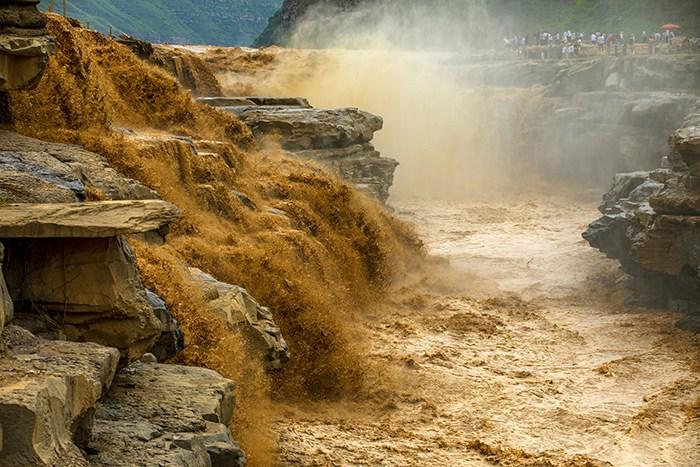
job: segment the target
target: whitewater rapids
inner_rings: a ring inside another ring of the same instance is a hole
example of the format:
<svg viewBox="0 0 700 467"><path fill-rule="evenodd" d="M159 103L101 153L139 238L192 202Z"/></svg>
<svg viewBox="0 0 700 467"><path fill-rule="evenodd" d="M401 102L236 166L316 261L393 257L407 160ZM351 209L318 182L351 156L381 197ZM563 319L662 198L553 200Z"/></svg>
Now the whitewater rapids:
<svg viewBox="0 0 700 467"><path fill-rule="evenodd" d="M678 314L626 306L617 264L590 248L579 236L588 221L596 217L595 202L539 196L495 202L405 202L394 205L401 217L417 226L431 253L450 259L451 265L439 264L435 276L420 278L396 290L392 306L373 311L361 325L370 354L395 369L399 377L370 401L280 406L275 427L279 441L279 462L283 465L605 465L636 466L661 465L700 465L700 348L698 336L674 328Z"/></svg>

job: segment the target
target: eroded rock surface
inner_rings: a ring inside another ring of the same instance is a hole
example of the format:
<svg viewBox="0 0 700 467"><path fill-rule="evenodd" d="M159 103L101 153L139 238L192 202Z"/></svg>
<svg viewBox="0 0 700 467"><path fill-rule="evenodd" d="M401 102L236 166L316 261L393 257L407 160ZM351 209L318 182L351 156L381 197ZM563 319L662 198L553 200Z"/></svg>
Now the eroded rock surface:
<svg viewBox="0 0 700 467"><path fill-rule="evenodd" d="M279 328L275 323L272 315L269 309L260 305L246 290L240 287L218 281L213 277L196 268L189 268L189 272L194 282L201 288L208 303L209 310L222 319L229 330L241 333L253 355L259 355L261 359L269 369L280 369L289 359L288 348Z"/></svg>
<svg viewBox="0 0 700 467"><path fill-rule="evenodd" d="M50 238L38 240L31 238L5 238L6 258L3 268L9 291L16 310L44 314L50 318L68 340L94 342L118 348L125 362L135 360L148 350L160 335L161 325L146 298L144 289L135 266L135 259L127 243L119 237L102 238Z"/></svg>
<svg viewBox="0 0 700 467"><path fill-rule="evenodd" d="M78 146L46 142L20 135L14 132L0 130L0 198L9 203L71 202L84 200L87 196L86 187L96 190L107 199L116 200L159 199L159 194L135 180L123 176L113 169L102 156L88 151Z"/></svg>
<svg viewBox="0 0 700 467"><path fill-rule="evenodd" d="M321 163L338 173L340 177L384 202L388 199L390 189L398 162L393 159L382 157L370 142L383 125L382 118L355 108L327 109L318 109L311 107L305 98L273 98L261 97L217 98L202 98L200 101L234 113L252 129L257 138L274 140L291 156Z"/></svg>
<svg viewBox="0 0 700 467"><path fill-rule="evenodd" d="M0 353L0 466L14 467L29 466L89 466L79 448L84 448L90 436L95 404L104 394L111 383L116 371L119 354L117 350L90 343L83 344L39 339L27 331L12 324L3 331L0 339L7 347L7 353Z"/></svg>
<svg viewBox="0 0 700 467"><path fill-rule="evenodd" d="M88 449L91 465L115 467L139 465L146 466L159 466L170 465L199 467L220 466L239 466L245 464L245 456L232 438L230 428L234 404L233 390L235 385L212 370L199 368L138 362L118 372L109 395L97 404L93 437Z"/></svg>
<svg viewBox="0 0 700 467"><path fill-rule="evenodd" d="M36 85L48 62L49 55L53 48L53 40L48 34L46 27L46 19L38 11L36 7L40 0L4 0L0 5L0 92L10 90L29 89Z"/></svg>
<svg viewBox="0 0 700 467"><path fill-rule="evenodd" d="M605 196L601 210L603 216L591 224L583 236L594 247L599 249L611 257L619 260L624 271L633 277L635 297L642 303L685 311L700 311L700 253L697 247L697 240L700 236L700 167L695 163L698 155L697 136L700 132L700 114L687 117L685 124L672 135L672 148L666 164L671 167L652 171L618 175L610 192Z"/></svg>

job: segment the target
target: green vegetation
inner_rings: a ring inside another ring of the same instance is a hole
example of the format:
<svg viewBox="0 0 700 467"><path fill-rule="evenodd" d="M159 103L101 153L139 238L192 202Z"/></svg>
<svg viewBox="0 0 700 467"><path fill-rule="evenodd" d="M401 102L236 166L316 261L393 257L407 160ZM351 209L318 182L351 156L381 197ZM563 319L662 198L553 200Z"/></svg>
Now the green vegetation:
<svg viewBox="0 0 700 467"><path fill-rule="evenodd" d="M104 33L108 33L111 25L115 34L124 33L153 42L222 45L249 45L267 25L268 18L279 8L283 0L89 0L68 0L68 15L80 20L85 24ZM54 12L60 13L62 9L62 1L53 1ZM41 0L40 9L47 11L49 4L49 0Z"/></svg>

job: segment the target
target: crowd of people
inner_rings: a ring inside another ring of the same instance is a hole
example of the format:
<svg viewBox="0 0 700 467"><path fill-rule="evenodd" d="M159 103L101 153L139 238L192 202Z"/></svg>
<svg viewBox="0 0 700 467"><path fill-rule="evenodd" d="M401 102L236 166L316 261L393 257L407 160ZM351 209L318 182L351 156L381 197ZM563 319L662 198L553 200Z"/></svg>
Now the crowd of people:
<svg viewBox="0 0 700 467"><path fill-rule="evenodd" d="M531 46L536 46L560 50L562 58L572 58L580 55L582 48L587 47L595 48L602 53L613 55L622 55L635 54L640 50L637 44L644 44L649 54L656 54L662 44L667 44L667 50L677 52L700 52L700 35L682 36L670 29L660 32L648 33L644 30L640 34L630 33L594 32L590 33L566 31L553 33L541 31L532 34L518 35L504 38L504 46L521 56ZM543 58L551 56L541 51Z"/></svg>

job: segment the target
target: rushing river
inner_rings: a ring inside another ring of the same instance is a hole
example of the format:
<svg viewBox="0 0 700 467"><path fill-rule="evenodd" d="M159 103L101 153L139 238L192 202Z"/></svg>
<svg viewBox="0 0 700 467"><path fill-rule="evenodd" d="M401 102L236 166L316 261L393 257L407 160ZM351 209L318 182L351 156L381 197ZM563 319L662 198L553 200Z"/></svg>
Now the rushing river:
<svg viewBox="0 0 700 467"><path fill-rule="evenodd" d="M433 275L413 280L396 290L393 305L369 312L363 323L368 352L397 372L390 384L369 401L282 407L276 426L282 465L604 465L635 466L664 465L700 465L700 346L697 337L674 328L677 314L626 306L616 263L601 256L581 239L580 232L596 214L594 202L539 196L487 203L405 202L394 205L401 217L417 226L431 253L448 258L452 265L438 264Z"/></svg>

